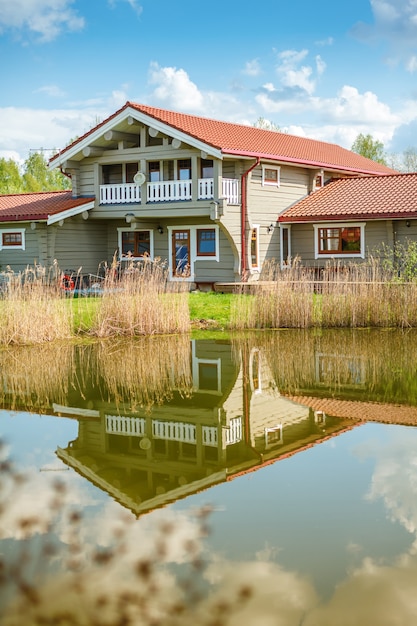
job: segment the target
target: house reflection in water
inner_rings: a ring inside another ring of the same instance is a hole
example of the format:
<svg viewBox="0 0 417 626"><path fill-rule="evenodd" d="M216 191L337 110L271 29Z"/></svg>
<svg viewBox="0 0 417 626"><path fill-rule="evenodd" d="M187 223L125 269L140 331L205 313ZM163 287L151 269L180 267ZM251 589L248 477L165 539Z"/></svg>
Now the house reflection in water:
<svg viewBox="0 0 417 626"><path fill-rule="evenodd" d="M162 403L146 408L131 407L128 402L105 402L96 398L93 407L53 405L54 414L73 417L79 421L78 437L65 448L58 448L57 455L63 461L137 515L200 491L303 449L355 425L355 420L332 418L282 396L275 383L263 352L244 343L238 349L227 340L191 340L191 365L192 385L188 393L174 388Z"/></svg>

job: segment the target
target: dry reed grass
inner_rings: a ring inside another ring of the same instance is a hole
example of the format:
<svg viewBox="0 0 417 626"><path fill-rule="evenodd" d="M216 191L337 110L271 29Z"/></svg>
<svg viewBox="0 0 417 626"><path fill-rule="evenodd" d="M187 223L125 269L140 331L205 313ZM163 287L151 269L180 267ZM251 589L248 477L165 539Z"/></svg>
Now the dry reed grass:
<svg viewBox="0 0 417 626"><path fill-rule="evenodd" d="M99 337L105 337L121 335L127 336L161 334L182 333L190 331L190 320L188 304L189 285L182 281L170 282L167 266L159 261L145 259L139 263L129 263L120 277L118 264L113 264L104 282L104 294L91 333Z"/></svg>
<svg viewBox="0 0 417 626"><path fill-rule="evenodd" d="M412 328L417 326L417 280L401 280L377 258L370 257L367 262L343 265L337 261L331 262L323 269L301 267L299 259L295 259L290 267L282 269L275 263L268 264L259 283L252 286L254 296L244 296L234 300L231 312L231 328L239 330L254 328L332 328L389 327Z"/></svg>
<svg viewBox="0 0 417 626"><path fill-rule="evenodd" d="M3 276L6 280L3 284L2 298L0 304L1 309L0 334L0 344L23 344L48 342L60 339L67 339L72 336L73 321L71 308L67 307L60 294L59 284L56 278L56 266L48 273L42 266L36 265L32 268L28 267L24 272L15 273L9 269Z"/></svg>

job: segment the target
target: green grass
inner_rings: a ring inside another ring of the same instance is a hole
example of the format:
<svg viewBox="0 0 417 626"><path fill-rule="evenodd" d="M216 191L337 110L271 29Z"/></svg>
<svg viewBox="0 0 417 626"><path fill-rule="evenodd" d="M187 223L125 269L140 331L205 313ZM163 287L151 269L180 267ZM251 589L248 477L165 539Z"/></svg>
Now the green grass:
<svg viewBox="0 0 417 626"><path fill-rule="evenodd" d="M223 294L212 292L195 292L189 294L189 306L191 322L194 328L228 329L230 325L230 312L232 300L240 296L232 294Z"/></svg>

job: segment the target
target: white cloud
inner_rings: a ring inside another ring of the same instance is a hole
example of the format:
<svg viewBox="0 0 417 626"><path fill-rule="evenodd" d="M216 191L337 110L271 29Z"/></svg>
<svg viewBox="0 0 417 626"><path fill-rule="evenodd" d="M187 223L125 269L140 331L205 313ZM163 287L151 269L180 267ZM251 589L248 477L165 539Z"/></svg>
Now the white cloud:
<svg viewBox="0 0 417 626"><path fill-rule="evenodd" d="M0 0L0 32L10 29L17 30L27 30L37 35L41 42L46 42L54 40L64 31L78 31L83 29L85 23L83 18L78 16L72 7L73 0L15 0L11 3L10 0Z"/></svg>
<svg viewBox="0 0 417 626"><path fill-rule="evenodd" d="M203 95L195 84L190 79L185 70L172 67L161 67L156 63L152 63L150 70L150 84L155 86L152 97L166 107L184 111L200 111L204 110L204 100Z"/></svg>
<svg viewBox="0 0 417 626"><path fill-rule="evenodd" d="M55 85L46 85L42 87L41 87L36 90L35 89L35 93L43 93L51 97L56 98L60 98L65 96L66 95L64 91L59 87Z"/></svg>
<svg viewBox="0 0 417 626"><path fill-rule="evenodd" d="M313 70L311 66L307 65L299 65L308 56L308 51L306 50L297 51L293 50L287 50L280 53L278 56L280 63L277 68L277 72L283 86L291 88L300 88L308 94L311 95L315 89L315 82L312 78Z"/></svg>
<svg viewBox="0 0 417 626"><path fill-rule="evenodd" d="M261 73L261 69L259 61L257 59L253 59L253 60L246 62L245 67L243 71L244 74L251 76L257 76Z"/></svg>
<svg viewBox="0 0 417 626"><path fill-rule="evenodd" d="M143 11L143 7L139 4L138 0L108 0L111 7L115 7L119 2L127 2L136 14L139 16L141 15Z"/></svg>

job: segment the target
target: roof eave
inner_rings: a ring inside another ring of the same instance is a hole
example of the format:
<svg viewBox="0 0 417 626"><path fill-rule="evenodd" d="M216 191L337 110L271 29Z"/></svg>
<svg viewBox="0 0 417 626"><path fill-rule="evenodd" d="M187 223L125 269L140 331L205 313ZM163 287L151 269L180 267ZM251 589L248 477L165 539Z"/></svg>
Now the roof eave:
<svg viewBox="0 0 417 626"><path fill-rule="evenodd" d="M55 214L47 216L47 226L57 223L61 221L80 214L86 211L93 209L95 205L95 199L84 204L78 205Z"/></svg>
<svg viewBox="0 0 417 626"><path fill-rule="evenodd" d="M300 165L308 166L316 168L344 172L351 172L357 174L377 175L381 176L390 175L395 172L384 172L359 168L349 167L337 165L330 163L296 158L274 154L239 150L235 149L222 149L223 154L229 154L235 156L258 158L262 158L271 160Z"/></svg>

